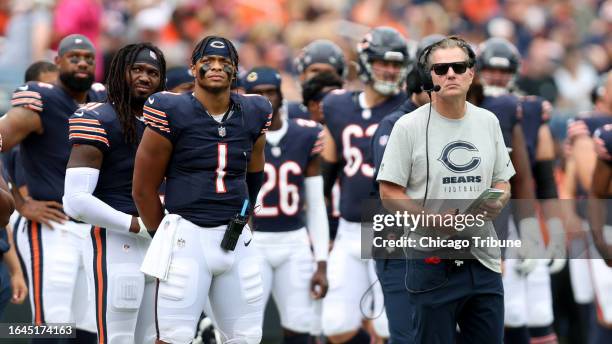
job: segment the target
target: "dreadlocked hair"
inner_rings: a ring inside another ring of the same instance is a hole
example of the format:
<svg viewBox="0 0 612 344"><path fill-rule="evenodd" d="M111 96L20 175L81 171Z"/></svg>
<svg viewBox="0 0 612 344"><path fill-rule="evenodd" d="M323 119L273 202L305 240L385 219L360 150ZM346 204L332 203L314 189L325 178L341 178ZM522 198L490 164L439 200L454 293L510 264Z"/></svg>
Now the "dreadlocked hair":
<svg viewBox="0 0 612 344"><path fill-rule="evenodd" d="M229 52L229 57L233 64L234 64L235 72L232 77L237 80L237 75L239 62L239 58L238 53L234 45L230 40L223 37L211 35L204 38L197 44L192 53L192 64L195 65L197 61L203 57L204 50L208 45L211 41L216 40L223 42L228 48Z"/></svg>
<svg viewBox="0 0 612 344"><path fill-rule="evenodd" d="M112 105L116 112L123 131L124 138L127 143L137 143L137 137L136 122L132 112L132 95L129 82L126 78L129 74L132 66L135 62L136 58L141 50L148 49L154 52L158 59L160 67L160 81L158 86L154 93L165 90L166 74L166 63L163 53L156 47L149 43L128 44L119 50L113 58L109 70L107 82L107 94L108 100Z"/></svg>

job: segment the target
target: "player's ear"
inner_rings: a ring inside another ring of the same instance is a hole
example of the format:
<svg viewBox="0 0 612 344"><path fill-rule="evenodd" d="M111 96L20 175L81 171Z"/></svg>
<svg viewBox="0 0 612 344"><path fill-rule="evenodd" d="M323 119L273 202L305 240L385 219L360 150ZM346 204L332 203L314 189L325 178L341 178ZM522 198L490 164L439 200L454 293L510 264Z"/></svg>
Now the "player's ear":
<svg viewBox="0 0 612 344"><path fill-rule="evenodd" d="M191 74L192 74L196 79L198 74L196 70L196 66L195 64L191 64L190 67Z"/></svg>
<svg viewBox="0 0 612 344"><path fill-rule="evenodd" d="M54 62L58 67L59 65L61 60L61 56L57 55L56 57L55 55Z"/></svg>

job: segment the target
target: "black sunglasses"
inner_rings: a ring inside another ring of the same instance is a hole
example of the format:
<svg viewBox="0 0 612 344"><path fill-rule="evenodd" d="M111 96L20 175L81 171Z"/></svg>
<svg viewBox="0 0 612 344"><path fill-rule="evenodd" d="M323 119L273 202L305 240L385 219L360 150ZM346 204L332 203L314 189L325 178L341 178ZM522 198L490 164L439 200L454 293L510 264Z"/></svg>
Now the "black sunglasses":
<svg viewBox="0 0 612 344"><path fill-rule="evenodd" d="M431 68L437 76L441 76L446 75L451 66L455 74L462 74L466 72L467 68L470 68L470 63L466 61L462 62L444 63L433 64Z"/></svg>

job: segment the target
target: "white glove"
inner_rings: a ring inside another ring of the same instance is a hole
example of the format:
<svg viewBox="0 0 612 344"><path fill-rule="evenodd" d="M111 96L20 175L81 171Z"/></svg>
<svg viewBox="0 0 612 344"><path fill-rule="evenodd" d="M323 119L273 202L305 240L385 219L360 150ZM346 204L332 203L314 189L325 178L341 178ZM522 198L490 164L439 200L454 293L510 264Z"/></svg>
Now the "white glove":
<svg viewBox="0 0 612 344"><path fill-rule="evenodd" d="M567 256L566 245L566 237L562 222L559 218L552 218L547 221L547 225L549 234L549 242L547 248L547 256L550 257L549 268L550 273L553 274L558 272L564 268Z"/></svg>
<svg viewBox="0 0 612 344"><path fill-rule="evenodd" d="M544 247L538 220L534 217L530 217L524 219L519 222L519 230L521 243L521 247L519 251L519 260L515 268L519 274L526 275L535 269L538 263L536 259L538 254L543 255L544 251Z"/></svg>

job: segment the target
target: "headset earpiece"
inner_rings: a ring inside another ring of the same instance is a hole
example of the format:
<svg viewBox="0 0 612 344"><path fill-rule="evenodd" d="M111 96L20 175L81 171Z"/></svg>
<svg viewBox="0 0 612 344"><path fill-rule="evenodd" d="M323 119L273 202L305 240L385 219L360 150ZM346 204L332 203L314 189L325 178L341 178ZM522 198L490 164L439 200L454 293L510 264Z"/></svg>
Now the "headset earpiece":
<svg viewBox="0 0 612 344"><path fill-rule="evenodd" d="M430 92L434 90L433 80L432 80L430 72L428 66L428 60L430 52L435 44L432 44L424 49L418 57L417 62L417 69L422 85L422 90L426 92Z"/></svg>

